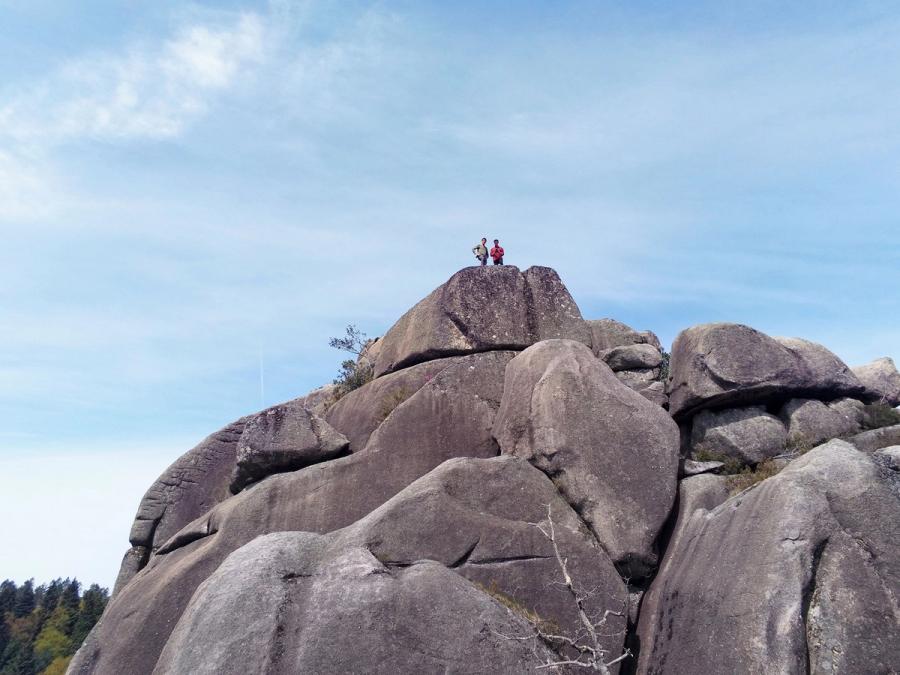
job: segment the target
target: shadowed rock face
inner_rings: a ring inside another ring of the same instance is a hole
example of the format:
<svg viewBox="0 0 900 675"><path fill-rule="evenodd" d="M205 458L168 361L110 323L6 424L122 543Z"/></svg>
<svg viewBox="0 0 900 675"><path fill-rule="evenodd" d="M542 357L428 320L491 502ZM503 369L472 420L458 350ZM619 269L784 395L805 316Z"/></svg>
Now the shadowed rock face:
<svg viewBox="0 0 900 675"><path fill-rule="evenodd" d="M669 410L676 419L681 419L703 408L731 406L756 403L805 395L831 398L859 395L863 389L860 382L844 363L821 345L794 338L771 338L749 327L737 324L716 323L696 326L680 332L673 345L670 365Z"/></svg>
<svg viewBox="0 0 900 675"><path fill-rule="evenodd" d="M900 660L900 504L889 473L846 442L832 441L793 461L785 470L709 510L693 511L680 527L642 609L639 630L641 647L638 672L650 674L699 672L796 673L888 673Z"/></svg>
<svg viewBox="0 0 900 675"><path fill-rule="evenodd" d="M654 542L672 506L675 495L678 466L679 433L676 425L665 411L626 386L582 344L567 340L549 340L534 345L512 360L507 367L503 401L493 429L503 453L526 458L552 478L569 501L591 527L601 544L624 574L636 579L646 576L656 565Z"/></svg>
<svg viewBox="0 0 900 675"><path fill-rule="evenodd" d="M237 493L248 484L275 473L298 469L308 465L334 458L346 450L349 444L348 440L336 431L324 420L306 409L302 400L274 406L255 415L247 422L237 446L235 465L230 486L231 493Z"/></svg>
<svg viewBox="0 0 900 675"><path fill-rule="evenodd" d="M894 407L900 405L900 375L892 359L888 357L883 357L865 365L853 368L853 372L859 379L865 388L864 399L871 402L882 402Z"/></svg>
<svg viewBox="0 0 900 675"><path fill-rule="evenodd" d="M531 267L523 273L514 266L469 267L459 272L406 313L381 339L375 367L376 377L422 362L444 357L493 350L520 350L540 340L564 337L590 344L589 331L577 307L556 273L551 268Z"/></svg>

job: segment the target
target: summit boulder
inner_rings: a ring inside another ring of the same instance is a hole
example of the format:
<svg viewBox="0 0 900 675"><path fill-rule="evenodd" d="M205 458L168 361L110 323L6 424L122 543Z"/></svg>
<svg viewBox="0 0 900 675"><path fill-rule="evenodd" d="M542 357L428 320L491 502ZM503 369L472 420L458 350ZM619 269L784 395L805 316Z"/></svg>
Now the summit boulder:
<svg viewBox="0 0 900 675"><path fill-rule="evenodd" d="M469 267L458 272L402 316L379 341L380 345L375 364L376 377L419 363L439 358L493 350L521 350L539 341L554 338L570 338L590 346L590 332L571 296L553 269L533 266L524 272L513 266Z"/></svg>

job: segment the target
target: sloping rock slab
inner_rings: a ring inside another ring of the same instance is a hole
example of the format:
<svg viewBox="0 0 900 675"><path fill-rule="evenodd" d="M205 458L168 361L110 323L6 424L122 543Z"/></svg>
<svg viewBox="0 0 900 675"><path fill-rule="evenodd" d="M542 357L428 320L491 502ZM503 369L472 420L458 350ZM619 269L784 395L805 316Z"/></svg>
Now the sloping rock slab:
<svg viewBox="0 0 900 675"><path fill-rule="evenodd" d="M728 457L736 459L746 464L754 464L783 452L786 444L787 434L784 424L776 417L765 412L764 407L753 407L728 409L717 412L703 410L693 418L691 437L691 449L693 456L704 455L711 457Z"/></svg>
<svg viewBox="0 0 900 675"><path fill-rule="evenodd" d="M237 446L236 461L230 486L231 493L237 493L247 485L274 473L295 470L315 463L329 460L343 453L348 447L349 441L330 426L325 420L309 411L301 400L274 406L254 415L246 424Z"/></svg>
<svg viewBox="0 0 900 675"><path fill-rule="evenodd" d="M543 267L531 267L523 273L515 266L493 266L489 267L470 267L458 272L400 318L381 340L375 366L376 377L425 361L456 355L493 350L520 350L542 339L565 337L590 343L589 331L576 305L554 270Z"/></svg>
<svg viewBox="0 0 900 675"><path fill-rule="evenodd" d="M889 673L900 661L900 624L898 620L900 581L900 502L890 488L888 473L850 445L836 439L793 461L785 470L707 511L693 511L667 550L667 561L654 581L641 612L639 673L654 674L692 672L717 673Z"/></svg>
<svg viewBox="0 0 900 675"><path fill-rule="evenodd" d="M893 360L888 357L883 357L865 365L853 368L853 372L859 379L865 388L863 399L870 402L882 402L894 407L900 405L900 375Z"/></svg>
<svg viewBox="0 0 900 675"><path fill-rule="evenodd" d="M736 324L716 323L696 326L680 332L673 345L670 366L669 410L676 419L681 419L703 408L730 407L800 397L832 399L843 396L857 397L863 390L862 384L844 363L821 345L794 338L772 338L747 326Z"/></svg>
<svg viewBox="0 0 900 675"><path fill-rule="evenodd" d="M349 439L351 452L356 452L364 448L372 434L398 406L407 400L445 368L456 363L464 357L453 357L425 362L376 379L343 396L326 411L325 418L329 424ZM374 344L382 344L380 340Z"/></svg>
<svg viewBox="0 0 900 675"><path fill-rule="evenodd" d="M526 672L554 656L540 645L534 654L528 642L506 639L501 635L528 635L527 623L438 562L423 560L406 567L385 566L364 547L329 547L322 536L301 532L284 532L260 537L231 554L195 594L163 652L154 673L172 675L235 673L293 674L298 673L445 673Z"/></svg>
<svg viewBox="0 0 900 675"><path fill-rule="evenodd" d="M495 421L494 434L503 452L527 459L553 479L570 503L586 521L622 573L634 578L645 577L655 566L654 542L670 511L675 496L679 456L679 430L669 415L661 408L621 383L610 369L581 344L570 340L547 340L528 348L508 364L502 405Z"/></svg>

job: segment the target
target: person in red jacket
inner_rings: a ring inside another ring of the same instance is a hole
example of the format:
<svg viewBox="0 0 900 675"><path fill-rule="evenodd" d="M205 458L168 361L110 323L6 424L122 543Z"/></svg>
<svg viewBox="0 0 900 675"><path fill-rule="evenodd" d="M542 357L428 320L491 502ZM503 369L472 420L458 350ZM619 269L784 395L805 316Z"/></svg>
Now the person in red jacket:
<svg viewBox="0 0 900 675"><path fill-rule="evenodd" d="M504 249L500 246L498 238L493 241L494 245L490 251L490 256L492 257L494 265L503 265Z"/></svg>

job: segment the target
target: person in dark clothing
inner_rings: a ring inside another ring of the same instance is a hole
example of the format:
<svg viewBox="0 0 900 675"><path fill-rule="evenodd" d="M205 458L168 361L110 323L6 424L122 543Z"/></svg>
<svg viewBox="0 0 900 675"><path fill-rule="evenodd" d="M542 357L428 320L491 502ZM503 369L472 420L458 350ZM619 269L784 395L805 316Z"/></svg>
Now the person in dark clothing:
<svg viewBox="0 0 900 675"><path fill-rule="evenodd" d="M490 254L493 260L493 265L503 265L504 249L500 245L498 239L495 239L493 248L490 250Z"/></svg>

